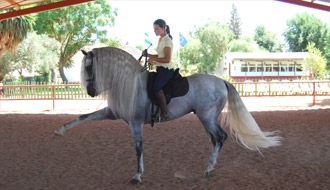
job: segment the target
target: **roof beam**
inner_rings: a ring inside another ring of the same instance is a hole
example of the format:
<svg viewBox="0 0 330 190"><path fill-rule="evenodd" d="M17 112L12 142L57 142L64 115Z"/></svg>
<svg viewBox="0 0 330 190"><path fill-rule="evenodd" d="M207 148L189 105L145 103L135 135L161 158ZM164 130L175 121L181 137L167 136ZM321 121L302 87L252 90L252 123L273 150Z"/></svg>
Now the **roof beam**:
<svg viewBox="0 0 330 190"><path fill-rule="evenodd" d="M88 2L92 1L96 1L94 0L65 0L63 1L57 2L39 6L34 7L25 9L22 9L17 11L13 11L1 14L0 15L0 21L3 20L11 18L25 15L35 13L56 9L74 5Z"/></svg>
<svg viewBox="0 0 330 190"><path fill-rule="evenodd" d="M13 5L18 9L21 9L21 6L13 0L6 0L7 2Z"/></svg>
<svg viewBox="0 0 330 190"><path fill-rule="evenodd" d="M330 3L329 6L324 5L316 3L314 3L314 0L311 2L300 0L275 0L278 1L294 4L296 5L300 5L303 6L317 9L330 12Z"/></svg>

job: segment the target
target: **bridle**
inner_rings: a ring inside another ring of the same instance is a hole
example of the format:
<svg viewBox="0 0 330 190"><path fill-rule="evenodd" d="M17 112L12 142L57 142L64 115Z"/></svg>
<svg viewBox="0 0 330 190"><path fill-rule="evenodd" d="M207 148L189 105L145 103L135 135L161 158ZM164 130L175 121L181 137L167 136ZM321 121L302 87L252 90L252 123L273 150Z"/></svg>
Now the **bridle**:
<svg viewBox="0 0 330 190"><path fill-rule="evenodd" d="M91 72L90 74L90 70L86 67L88 75L90 76L91 74L91 78L86 79L86 82L90 82L94 88L94 79L95 79L93 67L93 59L91 59L91 65L87 67L89 68L90 66L91 68ZM93 54L89 53L92 55L89 57L93 58Z"/></svg>
<svg viewBox="0 0 330 190"><path fill-rule="evenodd" d="M87 79L85 79L86 83L88 82L87 89L88 94L93 97L97 95L96 90L94 86L95 77L94 73L93 64L94 66L93 59L93 53L91 52L88 53L83 50L82 51L85 56L86 56L85 61L86 63L86 59L89 58L91 59L91 64L83 69L87 70L84 72L87 72L88 76L92 76Z"/></svg>

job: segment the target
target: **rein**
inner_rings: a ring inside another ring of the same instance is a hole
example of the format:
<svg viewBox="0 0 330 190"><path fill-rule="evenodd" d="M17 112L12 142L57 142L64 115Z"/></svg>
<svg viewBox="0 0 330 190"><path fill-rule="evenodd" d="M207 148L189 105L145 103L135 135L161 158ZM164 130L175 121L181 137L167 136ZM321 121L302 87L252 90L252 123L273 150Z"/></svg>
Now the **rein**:
<svg viewBox="0 0 330 190"><path fill-rule="evenodd" d="M145 49L145 55L146 53L145 58L145 62L143 67L140 72L143 72L147 70L148 66L147 57L148 59L148 50L152 45L151 43L147 49ZM138 60L140 62L142 59L143 55L142 54ZM151 65L149 63L149 71L151 69Z"/></svg>

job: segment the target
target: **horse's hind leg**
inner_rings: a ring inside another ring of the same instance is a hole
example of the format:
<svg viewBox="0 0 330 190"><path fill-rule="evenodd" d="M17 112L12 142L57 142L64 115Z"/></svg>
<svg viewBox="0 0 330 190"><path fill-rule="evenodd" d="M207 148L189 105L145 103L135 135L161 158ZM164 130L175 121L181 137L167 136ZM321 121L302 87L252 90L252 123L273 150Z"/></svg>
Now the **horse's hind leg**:
<svg viewBox="0 0 330 190"><path fill-rule="evenodd" d="M215 169L217 164L217 160L219 152L223 144L227 137L227 135L223 129L221 127L218 122L218 117L213 114L211 114L215 116L211 117L207 114L202 114L204 115L197 115L200 120L202 123L206 131L212 146L212 153L210 157L208 162L208 166L203 177L207 178L212 177L215 175Z"/></svg>
<svg viewBox="0 0 330 190"><path fill-rule="evenodd" d="M72 128L80 123L93 120L99 120L110 119L114 120L116 119L108 106L107 108L105 108L89 114L85 114L80 116L74 120L62 126L57 130L55 132L53 136L51 137L53 138L57 136L63 136L65 131L66 131Z"/></svg>

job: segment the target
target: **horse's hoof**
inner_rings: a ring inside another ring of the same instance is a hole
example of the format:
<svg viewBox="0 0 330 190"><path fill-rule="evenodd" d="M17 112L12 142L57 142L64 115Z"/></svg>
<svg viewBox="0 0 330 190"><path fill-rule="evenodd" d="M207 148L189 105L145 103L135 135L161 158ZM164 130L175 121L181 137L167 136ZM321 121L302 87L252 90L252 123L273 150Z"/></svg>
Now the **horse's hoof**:
<svg viewBox="0 0 330 190"><path fill-rule="evenodd" d="M62 137L64 136L56 133L55 132L52 136L51 134L51 139L57 139Z"/></svg>
<svg viewBox="0 0 330 190"><path fill-rule="evenodd" d="M141 184L142 183L141 180L133 178L134 179L130 180L130 183L133 184Z"/></svg>
<svg viewBox="0 0 330 190"><path fill-rule="evenodd" d="M204 173L203 178L209 179L210 178L214 177L216 174L217 173L213 170L214 171L206 172Z"/></svg>

